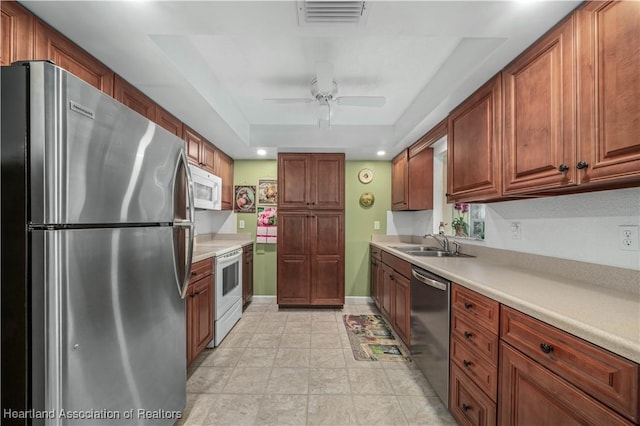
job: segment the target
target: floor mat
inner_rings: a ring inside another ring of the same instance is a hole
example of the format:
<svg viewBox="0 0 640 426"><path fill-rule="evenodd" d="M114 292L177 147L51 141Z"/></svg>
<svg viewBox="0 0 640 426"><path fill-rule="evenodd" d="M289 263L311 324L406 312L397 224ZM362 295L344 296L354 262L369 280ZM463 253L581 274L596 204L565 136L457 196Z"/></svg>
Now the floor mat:
<svg viewBox="0 0 640 426"><path fill-rule="evenodd" d="M381 315L370 314L368 315L344 315L343 318L355 360L366 361L400 361L411 362L407 349L395 338L390 328L383 319Z"/></svg>

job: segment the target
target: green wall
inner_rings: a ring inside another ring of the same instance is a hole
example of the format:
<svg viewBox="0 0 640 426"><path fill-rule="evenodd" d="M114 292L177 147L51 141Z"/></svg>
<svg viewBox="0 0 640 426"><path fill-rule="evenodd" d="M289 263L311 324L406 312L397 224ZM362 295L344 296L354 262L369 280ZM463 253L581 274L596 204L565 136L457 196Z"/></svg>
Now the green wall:
<svg viewBox="0 0 640 426"><path fill-rule="evenodd" d="M347 161L345 168L345 287L345 296L369 296L369 243L372 234L384 234L387 226L386 219L387 213L391 208L391 163L387 161ZM254 260L254 295L276 295L276 245L256 244ZM259 178L277 178L277 160L235 160L234 165L234 185L257 185ZM241 229L238 224L238 232L250 232L255 240L257 214L238 213L237 220L245 220L245 228ZM372 192L375 197L375 203L369 208L364 208L359 205L359 197L364 192ZM358 179L358 172L363 168L370 168L374 174L373 181L368 184L362 184ZM380 230L374 230L374 221L380 221Z"/></svg>
<svg viewBox="0 0 640 426"><path fill-rule="evenodd" d="M276 267L277 261L275 244L254 244L254 295L276 295ZM252 185L257 187L259 178L277 178L277 161L273 160L234 160L234 185ZM255 242L257 226L257 213L237 213L238 227L237 225L238 232L250 232ZM241 229L239 225L240 220L245 220L245 228Z"/></svg>

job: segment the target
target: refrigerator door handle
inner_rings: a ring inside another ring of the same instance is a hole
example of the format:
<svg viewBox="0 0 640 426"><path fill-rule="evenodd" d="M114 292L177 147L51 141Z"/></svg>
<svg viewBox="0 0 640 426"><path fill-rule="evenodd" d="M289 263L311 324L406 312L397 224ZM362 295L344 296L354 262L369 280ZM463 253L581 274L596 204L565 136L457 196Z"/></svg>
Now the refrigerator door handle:
<svg viewBox="0 0 640 426"><path fill-rule="evenodd" d="M178 178L177 175L180 169L181 164L186 176L189 218L186 220L174 219L174 226L188 228L189 238L187 247L187 251L185 263L185 273L184 277L179 277L179 286L180 298L185 299L188 288L193 256L195 211L194 204L194 194L193 183L188 165L188 161L184 149L182 149L178 158L174 180ZM177 266L175 270L179 270Z"/></svg>

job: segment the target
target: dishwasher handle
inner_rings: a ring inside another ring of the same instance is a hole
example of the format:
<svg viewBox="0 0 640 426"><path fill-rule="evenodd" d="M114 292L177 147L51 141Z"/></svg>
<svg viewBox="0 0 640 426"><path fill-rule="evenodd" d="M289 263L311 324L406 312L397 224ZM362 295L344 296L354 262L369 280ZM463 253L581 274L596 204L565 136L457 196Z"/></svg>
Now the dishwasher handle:
<svg viewBox="0 0 640 426"><path fill-rule="evenodd" d="M436 288L440 290L447 291L448 289L447 284L432 279L424 276L418 272L414 269L412 269L412 274L414 278L423 283L432 287Z"/></svg>

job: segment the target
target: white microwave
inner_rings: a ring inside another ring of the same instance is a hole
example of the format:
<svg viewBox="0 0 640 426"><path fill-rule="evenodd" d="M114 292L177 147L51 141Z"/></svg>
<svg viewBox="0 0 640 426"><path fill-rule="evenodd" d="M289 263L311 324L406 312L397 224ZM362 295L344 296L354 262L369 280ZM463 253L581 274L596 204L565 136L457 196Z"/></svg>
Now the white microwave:
<svg viewBox="0 0 640 426"><path fill-rule="evenodd" d="M194 206L196 209L217 210L221 210L222 179L221 178L193 165L189 165L191 175L193 183L194 195Z"/></svg>

